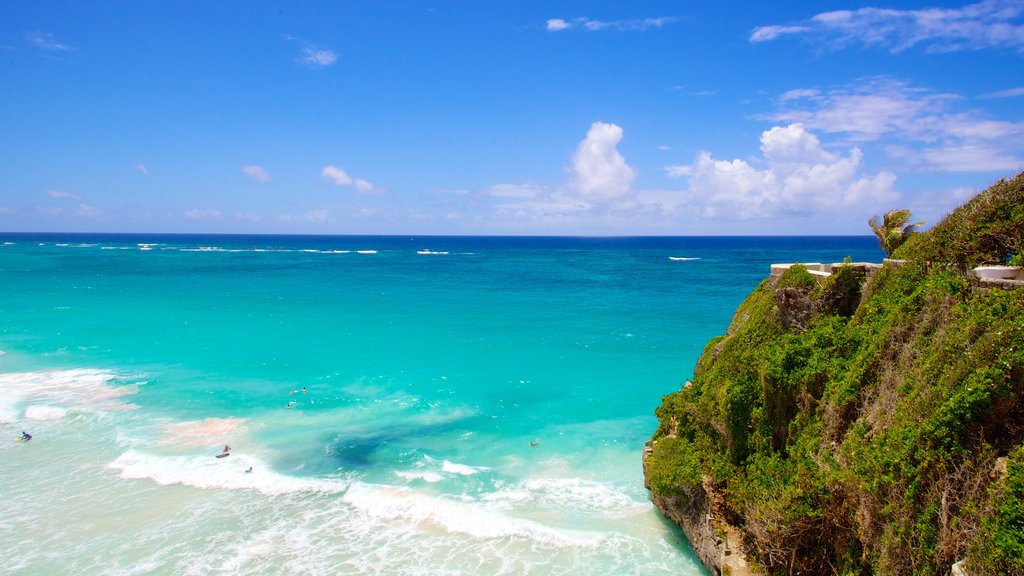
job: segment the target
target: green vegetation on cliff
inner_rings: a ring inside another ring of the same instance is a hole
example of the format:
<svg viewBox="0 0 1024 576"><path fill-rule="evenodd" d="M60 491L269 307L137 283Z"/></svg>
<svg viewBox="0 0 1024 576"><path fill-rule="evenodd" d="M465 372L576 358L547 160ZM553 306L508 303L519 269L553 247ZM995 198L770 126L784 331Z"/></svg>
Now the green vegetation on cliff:
<svg viewBox="0 0 1024 576"><path fill-rule="evenodd" d="M908 261L902 266L888 265L871 275L848 265L822 280L798 265L779 278L761 283L737 310L727 334L710 341L699 361L691 384L664 398L646 472L653 493L682 496L709 489L725 504L724 519L741 530L749 556L767 572L781 574L948 574L952 563L966 558L970 574L1024 574L1024 288L1001 289L969 281L963 269L982 263L1003 263L1024 251L1024 174L993 186L896 251Z"/></svg>

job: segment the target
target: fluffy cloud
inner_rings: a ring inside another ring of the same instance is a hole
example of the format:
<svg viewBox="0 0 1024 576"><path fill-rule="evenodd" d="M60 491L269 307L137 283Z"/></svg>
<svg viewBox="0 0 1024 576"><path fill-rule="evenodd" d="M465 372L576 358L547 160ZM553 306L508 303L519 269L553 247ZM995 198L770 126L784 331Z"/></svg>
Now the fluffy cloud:
<svg viewBox="0 0 1024 576"><path fill-rule="evenodd" d="M920 45L930 52L945 52L994 48L1024 49L1024 25L1021 21L1024 5L1020 0L985 0L959 8L928 8L912 10L884 9L868 7L855 10L843 10L821 13L804 22L790 25L771 25L756 28L750 36L750 42L772 41L784 35L811 35L838 48L853 43L887 48L895 53Z"/></svg>
<svg viewBox="0 0 1024 576"><path fill-rule="evenodd" d="M827 149L816 136L799 123L774 127L761 134L761 155L756 159L717 160L708 152L700 153L691 165L667 167L668 175L685 179L685 184L673 189L637 189L636 173L617 148L623 137L623 129L614 124L595 122L572 156L571 175L564 184L546 185L531 183L494 185L483 196L469 195L464 207L468 212L479 211L481 202L487 202L494 225L511 226L526 224L563 233L569 230L603 229L636 232L640 230L676 230L700 220L798 219L854 211L868 215L889 205L899 197L893 189L895 177L891 172L865 173L861 149L853 147L844 153Z"/></svg>
<svg viewBox="0 0 1024 576"><path fill-rule="evenodd" d="M256 165L242 167L241 172L255 180L262 183L268 182L271 178L271 176L267 170L260 166Z"/></svg>
<svg viewBox="0 0 1024 576"><path fill-rule="evenodd" d="M632 183L636 176L636 171L626 163L616 147L623 137L623 130L618 125L599 122L594 122L585 139L579 144L573 157L572 168L574 176L572 185L585 199L597 201L613 200L626 196L630 191Z"/></svg>
<svg viewBox="0 0 1024 576"><path fill-rule="evenodd" d="M851 140L865 142L883 139L891 143L886 149L892 158L900 160L910 169L941 171L969 171L1014 170L1024 163L1021 157L1024 134L1024 122L1010 122L991 119L981 110L955 110L965 99L955 94L934 92L889 78L868 78L852 85L827 91L812 89L791 90L780 97L777 111L761 117L776 122L799 123L812 130L844 135Z"/></svg>
<svg viewBox="0 0 1024 576"><path fill-rule="evenodd" d="M149 176L149 172L147 167L143 164L140 163L135 166L135 170L145 176Z"/></svg>
<svg viewBox="0 0 1024 576"><path fill-rule="evenodd" d="M862 152L856 147L844 156L825 150L817 138L798 123L785 126L776 126L761 135L762 169L742 160L716 160L707 152L701 153L693 165L668 167L669 175L688 177L687 196L703 217L741 220L746 219L809 215L850 207L868 205L881 205L898 197L892 187L896 176L886 171L872 176L861 173Z"/></svg>
<svg viewBox="0 0 1024 576"><path fill-rule="evenodd" d="M560 19L549 19L546 24L547 31L558 31L566 29L572 26L564 20Z"/></svg>
<svg viewBox="0 0 1024 576"><path fill-rule="evenodd" d="M351 177L346 171L338 167L328 165L323 168L321 172L321 176L330 180L340 186L351 186L359 193L365 195L372 195L377 194L381 191L370 182L366 180Z"/></svg>
<svg viewBox="0 0 1024 576"><path fill-rule="evenodd" d="M328 165L323 168L320 175L329 179L341 186L345 186L352 185L353 180L343 169Z"/></svg>

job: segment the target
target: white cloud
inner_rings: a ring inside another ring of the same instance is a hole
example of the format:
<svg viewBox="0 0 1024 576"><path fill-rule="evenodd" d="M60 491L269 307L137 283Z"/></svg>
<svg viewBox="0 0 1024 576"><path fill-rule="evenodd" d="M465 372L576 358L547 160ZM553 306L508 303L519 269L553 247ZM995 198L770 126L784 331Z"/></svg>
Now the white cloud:
<svg viewBox="0 0 1024 576"><path fill-rule="evenodd" d="M215 209L211 209L190 209L185 211L184 216L191 220L222 220L222 215L220 211Z"/></svg>
<svg viewBox="0 0 1024 576"><path fill-rule="evenodd" d="M772 26L764 26L756 28L749 39L752 42L770 41L775 39L784 34L793 34L807 31L809 29L805 26L784 26L774 25Z"/></svg>
<svg viewBox="0 0 1024 576"><path fill-rule="evenodd" d="M374 185L368 181L363 179L354 179L353 185L360 194L372 194L375 189Z"/></svg>
<svg viewBox="0 0 1024 576"><path fill-rule="evenodd" d="M72 200L79 201L82 199L79 195L72 193L62 191L52 190L47 191L47 195L51 197L60 199L64 198Z"/></svg>
<svg viewBox="0 0 1024 576"><path fill-rule="evenodd" d="M817 137L798 124L776 126L761 135L762 163L766 168L759 168L743 160L716 160L707 152L702 152L693 165L667 167L669 175L688 177L688 188L686 195L702 217L736 220L808 215L854 207L882 205L895 199L897 195L892 188L896 176L889 172L867 175L861 171L862 152L855 147L844 156L825 150Z"/></svg>
<svg viewBox="0 0 1024 576"><path fill-rule="evenodd" d="M351 185L353 183L353 179L342 169L329 165L323 168L320 175L333 181L337 184L343 186Z"/></svg>
<svg viewBox="0 0 1024 576"><path fill-rule="evenodd" d="M255 180L262 183L268 182L271 178L271 176L265 168L256 165L242 167L241 172Z"/></svg>
<svg viewBox="0 0 1024 576"><path fill-rule="evenodd" d="M983 99L993 99L1010 98L1024 96L1024 87L1017 87L985 94L979 97Z"/></svg>
<svg viewBox="0 0 1024 576"><path fill-rule="evenodd" d="M852 85L827 91L812 89L791 90L781 96L778 111L762 116L774 122L799 123L811 130L844 135L851 140L865 142L883 140L891 143L886 147L891 157L906 163L910 169L949 171L1016 170L1023 164L1024 122L1010 122L991 119L981 110L954 110L967 99L955 94L939 93L914 87L904 82L882 77L866 79Z"/></svg>
<svg viewBox="0 0 1024 576"><path fill-rule="evenodd" d="M626 163L624 158L616 148L623 136L623 130L617 125L600 122L594 122L588 132L587 136L578 146L573 158L572 170L574 175L573 187L581 193L584 198L602 201L620 198L629 193L632 183L636 176L636 171Z"/></svg>
<svg viewBox="0 0 1024 576"><path fill-rule="evenodd" d="M144 175L145 176L149 176L149 172L147 167L143 164L140 163L135 166L135 170Z"/></svg>
<svg viewBox="0 0 1024 576"><path fill-rule="evenodd" d="M311 43L305 43L302 49L302 55L296 58L296 61L309 66L316 67L325 67L334 63L337 59L337 54L331 50L318 47Z"/></svg>
<svg viewBox="0 0 1024 576"><path fill-rule="evenodd" d="M815 89L793 89L782 94L779 99L784 102L786 101L806 98L810 99L819 97L822 91Z"/></svg>
<svg viewBox="0 0 1024 576"><path fill-rule="evenodd" d="M929 52L945 52L994 48L1024 50L1024 25L1021 21L1024 5L1020 0L986 0L958 8L927 8L911 10L884 9L868 7L855 10L843 10L821 13L797 24L764 26L756 28L750 36L751 43L774 40L785 34L808 34L835 47L841 47L853 43L876 46L899 52L919 45Z"/></svg>
<svg viewBox="0 0 1024 576"><path fill-rule="evenodd" d="M10 214L15 212L15 210L9 207L4 206L0 206L0 214Z"/></svg>
<svg viewBox="0 0 1024 576"><path fill-rule="evenodd" d="M667 167L670 176L684 177L685 183L674 189L645 189L636 187L636 172L617 149L624 130L613 124L595 122L572 156L571 175L563 184L508 183L491 186L480 193L471 193L460 203L443 202L444 214L479 214L486 208L487 216L476 217L474 224L500 230L521 230L523 226L565 234L597 229L633 233L660 231L667 233L694 226L710 231L722 225L715 221L764 219L796 221L826 215L834 218L856 213L866 219L874 211L891 208L891 203L900 197L893 189L896 176L890 172L866 173L861 150L853 146L844 153L830 150L812 133L800 125L778 125L761 134L761 155L755 159L720 160L708 152L700 153L691 165ZM812 228L819 233L824 229L818 225Z"/></svg>
<svg viewBox="0 0 1024 576"><path fill-rule="evenodd" d="M66 51L72 48L56 40L52 34L39 32L26 32L25 36L29 43L38 48L49 51Z"/></svg>
<svg viewBox="0 0 1024 576"><path fill-rule="evenodd" d="M373 184L365 179L354 178L347 174L345 170L336 166L328 165L323 168L321 172L321 176L329 179L339 186L352 186L359 193L365 195L375 195L383 192Z"/></svg>
<svg viewBox="0 0 1024 576"><path fill-rule="evenodd" d="M566 29L572 26L564 20L560 19L549 19L546 24L547 31L558 31Z"/></svg>
<svg viewBox="0 0 1024 576"><path fill-rule="evenodd" d="M569 21L557 18L546 20L546 29L553 32L576 28L592 31L599 31L611 29L621 31L643 31L653 28L659 28L678 20L674 17L664 17L609 21L596 20L585 17L580 17Z"/></svg>

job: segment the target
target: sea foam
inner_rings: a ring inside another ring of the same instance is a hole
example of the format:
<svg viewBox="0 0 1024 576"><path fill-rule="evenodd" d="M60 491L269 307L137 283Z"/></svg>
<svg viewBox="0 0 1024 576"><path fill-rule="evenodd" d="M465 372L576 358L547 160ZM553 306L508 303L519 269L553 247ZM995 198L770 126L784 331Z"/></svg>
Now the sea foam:
<svg viewBox="0 0 1024 576"><path fill-rule="evenodd" d="M409 521L420 524L437 526L451 532L464 534L477 538L525 537L536 541L558 546L587 547L597 546L604 538L604 534L550 527L532 520L513 517L478 501L463 501L450 497L430 495L413 489L391 486L354 482L344 494L343 500L371 517Z"/></svg>
<svg viewBox="0 0 1024 576"><path fill-rule="evenodd" d="M107 466L112 469L119 470L122 479L147 479L161 485L179 484L204 489L251 489L270 495L304 492L339 493L345 491L349 485L347 481L334 478L302 478L280 474L273 471L268 464L256 457L242 452L234 452L227 458L216 458L214 453L199 455L177 456L153 454L130 448ZM245 472L252 466L253 472Z"/></svg>
<svg viewBox="0 0 1024 576"><path fill-rule="evenodd" d="M0 421L14 422L22 411L27 419L52 419L62 417L70 410L92 412L106 410L118 410L136 407L120 399L124 396L134 394L137 390L135 385L112 385L118 377L115 373L98 370L78 369L37 372L29 372L0 374Z"/></svg>

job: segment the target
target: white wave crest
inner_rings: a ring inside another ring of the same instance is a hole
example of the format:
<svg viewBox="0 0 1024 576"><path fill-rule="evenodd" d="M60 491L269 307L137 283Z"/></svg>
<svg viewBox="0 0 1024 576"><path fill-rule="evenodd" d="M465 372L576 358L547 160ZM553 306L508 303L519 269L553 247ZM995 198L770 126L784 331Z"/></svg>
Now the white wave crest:
<svg viewBox="0 0 1024 576"><path fill-rule="evenodd" d="M490 470L490 468L482 466L477 467L455 463L445 460L442 466L442 471L450 474L467 475L474 475L484 471Z"/></svg>
<svg viewBox="0 0 1024 576"><path fill-rule="evenodd" d="M466 534L476 538L526 537L536 541L562 547L591 547L599 545L604 538L603 534L555 528L530 520L512 517L479 501L462 501L440 496L432 496L411 489L391 486L359 483L353 483L343 496L344 501L364 513L374 517L395 520L406 520L418 523L438 526L450 532Z"/></svg>
<svg viewBox="0 0 1024 576"><path fill-rule="evenodd" d="M108 465L108 468L120 470L122 479L147 479L161 485L179 484L204 489L251 489L270 495L304 492L339 493L345 491L349 485L345 480L330 478L299 478L275 473L260 459L244 453L234 452L228 458L216 458L213 453L203 455L173 456L150 454L130 449ZM254 470L250 473L245 471L250 467Z"/></svg>
<svg viewBox="0 0 1024 576"><path fill-rule="evenodd" d="M674 257L670 256L668 260L677 261L696 261L701 259L702 258L696 257Z"/></svg>
<svg viewBox="0 0 1024 576"><path fill-rule="evenodd" d="M430 483L436 483L441 481L445 478L440 474L434 471L422 470L416 470L414 471L396 471L395 474L399 477L410 481L419 480Z"/></svg>
<svg viewBox="0 0 1024 576"><path fill-rule="evenodd" d="M61 407L40 405L35 405L26 407L24 414L26 419L33 420L58 420L62 418L67 414L67 410Z"/></svg>
<svg viewBox="0 0 1024 576"><path fill-rule="evenodd" d="M114 373L98 370L78 369L49 371L0 374L0 421L11 422L16 420L20 412L24 411L26 418L34 413L36 419L52 419L56 417L56 410L64 410L60 417L70 410L95 412L96 411L132 409L134 405L125 402L120 398L137 392L136 386L119 386L112 383L118 376Z"/></svg>
<svg viewBox="0 0 1024 576"><path fill-rule="evenodd" d="M530 478L513 485L499 487L497 491L484 495L483 499L508 507L520 507L528 504L549 510L585 511L606 516L620 517L647 510L651 507L648 501L637 501L611 484L576 478L553 478Z"/></svg>

